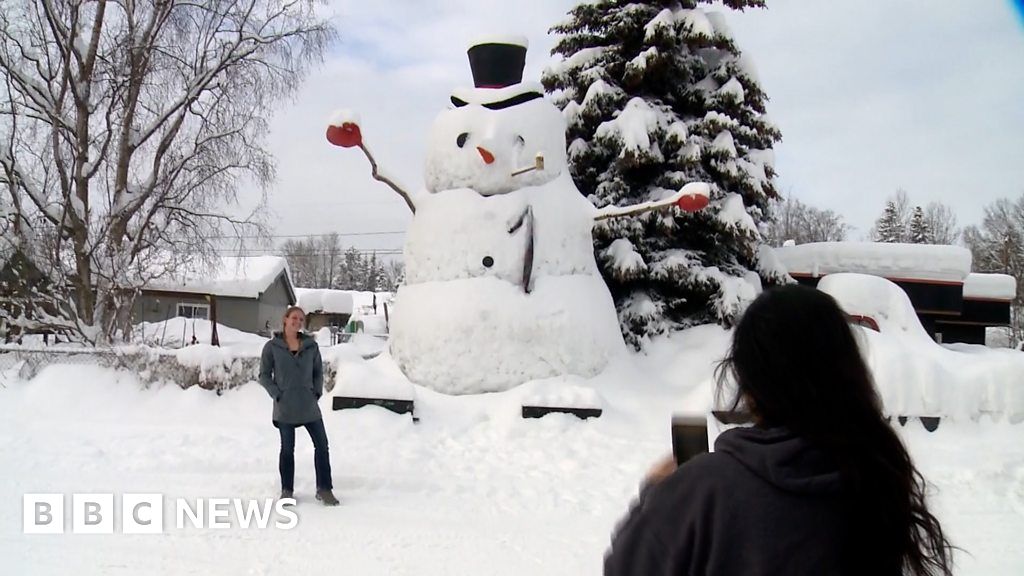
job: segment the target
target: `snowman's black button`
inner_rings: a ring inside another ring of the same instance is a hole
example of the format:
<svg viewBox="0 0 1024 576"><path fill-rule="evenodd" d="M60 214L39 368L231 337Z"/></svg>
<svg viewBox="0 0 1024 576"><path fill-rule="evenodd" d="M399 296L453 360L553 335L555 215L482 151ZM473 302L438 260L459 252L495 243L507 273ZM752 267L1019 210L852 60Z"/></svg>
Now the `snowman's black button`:
<svg viewBox="0 0 1024 576"><path fill-rule="evenodd" d="M482 261L483 266L488 268L492 267L494 263L494 259L490 256L485 256Z"/></svg>

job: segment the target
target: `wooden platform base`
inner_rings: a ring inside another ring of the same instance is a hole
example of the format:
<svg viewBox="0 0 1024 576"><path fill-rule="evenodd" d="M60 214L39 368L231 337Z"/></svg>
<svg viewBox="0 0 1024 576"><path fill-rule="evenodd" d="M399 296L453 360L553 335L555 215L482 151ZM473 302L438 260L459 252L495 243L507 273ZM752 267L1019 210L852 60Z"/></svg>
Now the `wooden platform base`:
<svg viewBox="0 0 1024 576"><path fill-rule="evenodd" d="M564 413L571 414L581 419L595 418L600 417L603 409L585 408L557 407L535 406L522 406L522 418L539 418L551 413Z"/></svg>
<svg viewBox="0 0 1024 576"><path fill-rule="evenodd" d="M379 406L398 414L414 414L414 402L411 400L404 400L373 398L334 396L332 404L332 409L336 411L347 409L355 409L372 405ZM414 415L413 417L414 422L418 420Z"/></svg>
<svg viewBox="0 0 1024 576"><path fill-rule="evenodd" d="M934 432L939 427L940 421L940 417L913 417L919 419L923 427L929 432ZM901 426L905 426L908 421L911 417L905 416L898 416L897 419L900 425Z"/></svg>

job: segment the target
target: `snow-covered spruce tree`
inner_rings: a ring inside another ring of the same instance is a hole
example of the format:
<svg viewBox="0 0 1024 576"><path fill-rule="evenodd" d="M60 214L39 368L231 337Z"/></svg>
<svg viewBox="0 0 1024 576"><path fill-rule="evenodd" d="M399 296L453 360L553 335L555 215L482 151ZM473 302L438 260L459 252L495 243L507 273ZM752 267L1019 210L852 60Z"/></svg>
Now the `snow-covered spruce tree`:
<svg viewBox="0 0 1024 576"><path fill-rule="evenodd" d="M934 243L932 237L923 209L918 205L914 210L910 221L909 230L909 239L911 243L920 244L930 244Z"/></svg>
<svg viewBox="0 0 1024 576"><path fill-rule="evenodd" d="M561 36L552 52L563 57L546 69L542 81L567 118L570 169L579 190L598 206L627 205L665 197L689 182L703 181L712 185L711 205L691 215L677 209L605 221L594 229L595 248L601 270L615 299L624 336L638 350L650 336L708 321L729 326L754 295L757 282L770 285L786 281L787 275L759 236L758 225L767 217L769 201L775 196L772 146L781 135L764 115L766 98L752 70L733 41L722 16L697 7L704 1L654 2L603 0L582 4L571 10L569 20L551 29ZM763 6L763 0L725 0L725 4L734 9Z"/></svg>
<svg viewBox="0 0 1024 576"><path fill-rule="evenodd" d="M876 222L873 231L873 238L875 242L892 243L899 243L904 241L905 233L905 227L903 222L898 213L897 205L892 201L887 202L883 213Z"/></svg>

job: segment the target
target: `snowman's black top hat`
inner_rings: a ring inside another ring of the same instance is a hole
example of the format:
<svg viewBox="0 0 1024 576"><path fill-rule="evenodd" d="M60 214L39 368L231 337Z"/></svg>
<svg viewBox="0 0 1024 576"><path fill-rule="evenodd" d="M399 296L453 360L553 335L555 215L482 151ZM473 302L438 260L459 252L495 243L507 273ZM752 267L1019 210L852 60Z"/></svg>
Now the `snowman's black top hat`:
<svg viewBox="0 0 1024 576"><path fill-rule="evenodd" d="M502 109L542 97L541 89L538 83L522 83L522 78L527 48L527 40L521 37L503 37L482 40L473 44L468 51L475 89L457 90L450 98L456 107L478 104L491 109Z"/></svg>

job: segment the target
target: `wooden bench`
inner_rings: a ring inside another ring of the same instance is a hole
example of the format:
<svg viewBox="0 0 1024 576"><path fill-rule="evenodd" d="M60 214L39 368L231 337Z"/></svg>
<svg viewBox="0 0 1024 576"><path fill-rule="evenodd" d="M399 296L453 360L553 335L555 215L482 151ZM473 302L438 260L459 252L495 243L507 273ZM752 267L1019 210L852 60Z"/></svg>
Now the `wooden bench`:
<svg viewBox="0 0 1024 576"><path fill-rule="evenodd" d="M397 414L410 414L414 422L418 422L418 418L414 414L414 400L408 400L373 398L333 396L332 409L336 411L348 409L357 409L366 406L379 406Z"/></svg>
<svg viewBox="0 0 1024 576"><path fill-rule="evenodd" d="M564 413L571 414L581 419L596 418L601 416L603 410L599 408L585 408L563 407L523 405L522 408L522 418L540 418L548 414L555 413Z"/></svg>
<svg viewBox="0 0 1024 576"><path fill-rule="evenodd" d="M934 432L939 427L940 421L940 417L916 416L907 416L903 415L901 416L897 416L897 420L902 428L905 426L909 419L914 418L919 419L923 427L929 432Z"/></svg>

